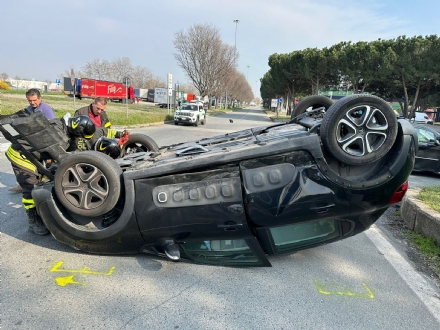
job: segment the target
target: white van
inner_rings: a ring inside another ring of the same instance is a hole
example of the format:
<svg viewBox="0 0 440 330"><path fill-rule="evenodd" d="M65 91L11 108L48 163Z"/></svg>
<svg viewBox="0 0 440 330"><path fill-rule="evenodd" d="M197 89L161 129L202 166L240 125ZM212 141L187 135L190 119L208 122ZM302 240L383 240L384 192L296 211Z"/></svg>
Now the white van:
<svg viewBox="0 0 440 330"><path fill-rule="evenodd" d="M433 124L433 120L428 117L426 113L416 112L415 115L416 116L409 121L417 123L422 124Z"/></svg>

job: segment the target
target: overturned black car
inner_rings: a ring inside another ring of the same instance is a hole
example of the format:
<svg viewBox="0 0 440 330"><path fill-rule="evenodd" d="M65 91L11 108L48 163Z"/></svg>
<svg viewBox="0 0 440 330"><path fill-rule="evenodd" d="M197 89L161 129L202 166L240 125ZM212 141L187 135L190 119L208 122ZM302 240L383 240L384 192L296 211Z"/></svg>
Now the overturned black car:
<svg viewBox="0 0 440 330"><path fill-rule="evenodd" d="M96 151L87 151L63 155L50 155L60 163L51 180L38 185L32 192L39 213L55 239L76 249L92 253L105 254L152 253L174 260L184 260L203 264L233 266L270 266L267 255L303 249L340 240L365 231L382 215L389 206L400 201L407 190L407 180L413 168L417 145L417 135L411 124L404 120L397 120L391 107L380 98L369 95L351 95L333 104L330 99L320 96L306 98L298 104L289 122L255 128L197 141L159 148L154 145L116 159ZM34 134L41 134L42 130L22 135L39 152L57 153L49 128L44 128L45 142L35 138ZM29 122L35 124L35 116L29 116ZM11 127L16 126L13 119L9 120ZM26 119L21 118L20 125L26 124ZM39 119L44 124L44 117Z"/></svg>

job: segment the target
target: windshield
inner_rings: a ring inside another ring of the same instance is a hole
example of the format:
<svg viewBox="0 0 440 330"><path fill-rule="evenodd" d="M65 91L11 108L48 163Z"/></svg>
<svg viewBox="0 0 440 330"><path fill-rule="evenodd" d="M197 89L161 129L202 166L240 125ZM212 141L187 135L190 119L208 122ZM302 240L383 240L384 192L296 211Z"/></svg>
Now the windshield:
<svg viewBox="0 0 440 330"><path fill-rule="evenodd" d="M194 105L183 105L182 107L181 105L181 110L197 110L196 106Z"/></svg>

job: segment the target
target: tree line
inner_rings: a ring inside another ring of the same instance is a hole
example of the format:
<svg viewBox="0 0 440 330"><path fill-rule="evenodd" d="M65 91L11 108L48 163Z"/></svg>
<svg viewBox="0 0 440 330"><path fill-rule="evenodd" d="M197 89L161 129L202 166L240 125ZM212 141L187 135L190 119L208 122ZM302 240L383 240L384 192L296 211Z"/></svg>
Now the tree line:
<svg viewBox="0 0 440 330"><path fill-rule="evenodd" d="M130 84L136 88L153 89L156 87L166 88L166 79L153 74L151 70L142 66L133 66L129 57L121 57L112 60L100 59L96 58L88 62L78 70L74 69L75 76L77 77L118 82L122 82L125 77L130 78ZM195 91L194 87L190 84L185 83L180 85L180 89L191 94ZM70 73L71 69L65 69L63 73L60 74L60 77L70 77Z"/></svg>
<svg viewBox="0 0 440 330"><path fill-rule="evenodd" d="M270 103L270 99L284 97L288 102L290 110L296 98L317 94L321 90L344 90L356 93L371 93L390 101L395 101L400 103L402 114L406 117L412 117L415 111L440 106L440 38L434 35L424 37L420 36L409 37L403 36L394 39L386 40L379 39L371 42L341 42L330 47L321 49L311 48L296 51L286 54L272 54L269 58L268 62L270 70L262 77L260 90L263 100Z"/></svg>

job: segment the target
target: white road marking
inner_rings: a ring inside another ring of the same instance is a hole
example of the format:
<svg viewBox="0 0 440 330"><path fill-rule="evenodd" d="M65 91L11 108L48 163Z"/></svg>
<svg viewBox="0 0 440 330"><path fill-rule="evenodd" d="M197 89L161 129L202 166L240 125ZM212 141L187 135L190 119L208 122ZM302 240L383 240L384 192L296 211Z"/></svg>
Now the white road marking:
<svg viewBox="0 0 440 330"><path fill-rule="evenodd" d="M413 268L405 259L389 242L381 232L381 230L374 224L370 229L365 232L367 236L395 269L397 272L407 284L420 299L435 318L440 322L440 297L437 291L417 272Z"/></svg>

